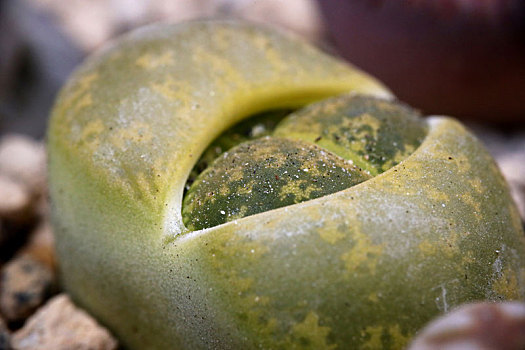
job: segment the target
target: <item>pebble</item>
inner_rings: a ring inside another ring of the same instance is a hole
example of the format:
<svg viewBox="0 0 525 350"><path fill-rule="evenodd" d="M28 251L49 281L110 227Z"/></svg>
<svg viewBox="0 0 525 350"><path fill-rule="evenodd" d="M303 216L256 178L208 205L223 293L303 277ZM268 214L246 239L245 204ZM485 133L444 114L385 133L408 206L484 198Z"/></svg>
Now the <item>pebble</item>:
<svg viewBox="0 0 525 350"><path fill-rule="evenodd" d="M12 134L3 137L0 141L0 174L8 177L22 186L33 196L41 194L46 187L46 161L45 150L43 144L26 136Z"/></svg>
<svg viewBox="0 0 525 350"><path fill-rule="evenodd" d="M33 201L27 189L21 184L4 175L0 174L0 218L10 221L19 222L24 222L31 218L33 211Z"/></svg>
<svg viewBox="0 0 525 350"><path fill-rule="evenodd" d="M29 256L20 255L12 259L2 268L0 276L1 281L0 298L0 312L8 322L17 322L22 321L32 314L40 305L42 305L53 290L56 284L56 277L54 271L42 263Z"/></svg>
<svg viewBox="0 0 525 350"><path fill-rule="evenodd" d="M46 266L53 271L56 271L57 265L55 250L55 242L51 223L44 219L30 235L25 245L21 248L20 255L28 256Z"/></svg>
<svg viewBox="0 0 525 350"><path fill-rule="evenodd" d="M408 349L410 350L525 350L525 303L517 302L505 302L503 303L481 303L465 305L435 320L422 330Z"/></svg>
<svg viewBox="0 0 525 350"><path fill-rule="evenodd" d="M12 345L14 350L46 350L50 349L59 350L112 350L117 348L118 344L114 337L105 329L96 323L96 321L85 312L75 306L66 294L60 294L51 299L47 304L36 312L26 323L23 328L14 333L12 340Z"/></svg>

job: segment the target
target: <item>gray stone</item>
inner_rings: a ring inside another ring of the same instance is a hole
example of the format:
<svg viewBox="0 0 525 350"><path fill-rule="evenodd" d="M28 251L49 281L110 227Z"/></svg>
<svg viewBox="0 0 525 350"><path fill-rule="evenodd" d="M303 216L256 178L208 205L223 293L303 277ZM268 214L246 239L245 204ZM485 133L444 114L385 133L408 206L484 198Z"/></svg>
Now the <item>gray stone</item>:
<svg viewBox="0 0 525 350"><path fill-rule="evenodd" d="M0 311L7 321L11 322L22 321L32 314L36 308L43 304L52 291L55 285L55 276L54 271L42 263L28 256L18 256L11 260L2 268L1 275L0 304Z"/></svg>
<svg viewBox="0 0 525 350"><path fill-rule="evenodd" d="M16 350L112 350L117 348L117 342L113 336L104 328L97 324L96 321L85 312L75 306L67 295L61 294L53 298L43 307L36 312L26 323L23 328L16 332L12 338L12 347Z"/></svg>

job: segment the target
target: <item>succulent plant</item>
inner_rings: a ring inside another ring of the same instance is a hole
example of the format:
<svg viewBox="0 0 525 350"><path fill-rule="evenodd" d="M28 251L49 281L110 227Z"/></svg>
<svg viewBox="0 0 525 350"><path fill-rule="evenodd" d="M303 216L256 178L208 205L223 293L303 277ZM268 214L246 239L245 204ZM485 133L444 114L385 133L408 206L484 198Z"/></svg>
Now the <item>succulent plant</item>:
<svg viewBox="0 0 525 350"><path fill-rule="evenodd" d="M173 26L159 25L135 31L88 60L71 78L56 101L48 134L50 192L63 283L74 299L110 328L130 349L262 348L273 349L313 348L400 349L430 319L461 303L479 300L512 300L525 298L525 240L519 216L495 163L476 138L455 120L445 117L421 118L417 112L393 100L389 91L373 78L291 37L249 24L229 21L199 21Z"/></svg>

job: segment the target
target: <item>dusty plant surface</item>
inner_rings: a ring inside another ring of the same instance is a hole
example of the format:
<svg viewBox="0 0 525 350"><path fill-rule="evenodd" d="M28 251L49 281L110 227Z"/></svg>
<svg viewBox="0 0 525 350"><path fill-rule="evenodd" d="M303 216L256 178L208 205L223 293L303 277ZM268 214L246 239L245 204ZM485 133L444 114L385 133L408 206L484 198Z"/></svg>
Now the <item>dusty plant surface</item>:
<svg viewBox="0 0 525 350"><path fill-rule="evenodd" d="M56 91L75 65L86 55L116 35L137 26L160 20L178 21L203 16L236 16L286 27L321 45L329 45L323 25L313 1L307 0L287 1L285 8L277 10L283 1L217 1L173 2L153 1L140 3L128 0L98 1L87 2L79 1L32 0L16 1L9 2L26 14L44 13L50 22L33 22L21 21L13 28L4 28L5 21L0 26L13 40L4 42L0 39L0 48L7 59L0 63L0 79L0 133L0 210L0 349L114 349L119 346L111 333L75 304L63 290L58 277L52 230L50 223L47 196L44 142L8 132L12 130L42 136L45 117L53 97L46 91ZM440 320L421 334L421 339L413 343L411 350L422 349L446 349L461 341L481 344L474 337L484 336L483 323L473 321L501 317L501 312L519 310L514 315L521 323L512 322L513 318L506 318L502 332L506 334L525 334L523 327L523 307L513 305L496 310L488 306L468 307ZM525 220L525 130L498 130L487 126L471 125L475 132L484 142L496 159L509 184L512 195L518 206L522 220ZM40 33L48 27L55 27L67 37L68 44L59 50L54 46L29 33ZM468 317L476 327L467 328L448 343L436 341L436 336L448 337L447 327L463 317ZM14 111L21 112L14 123L4 121L4 116L10 116ZM523 344L519 338L506 337L500 339L521 343L521 348L509 345L508 349L521 349ZM51 69L59 53L62 70ZM62 54L67 48L69 56ZM63 64L64 57L71 60ZM27 109L17 108L23 104Z"/></svg>

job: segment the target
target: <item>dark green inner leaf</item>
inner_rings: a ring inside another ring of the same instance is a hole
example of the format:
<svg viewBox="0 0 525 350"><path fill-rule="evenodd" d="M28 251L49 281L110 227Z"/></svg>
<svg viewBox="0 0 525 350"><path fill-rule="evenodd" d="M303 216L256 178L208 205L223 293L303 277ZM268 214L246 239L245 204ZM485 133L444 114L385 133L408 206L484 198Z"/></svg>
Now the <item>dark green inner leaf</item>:
<svg viewBox="0 0 525 350"><path fill-rule="evenodd" d="M204 229L247 216L313 199L346 189L381 173L396 165L417 149L427 134L427 125L418 112L400 103L367 96L345 95L316 103L294 112L282 110L264 113L245 120L223 133L206 149L194 168L188 180L182 206L183 222L189 230Z"/></svg>

